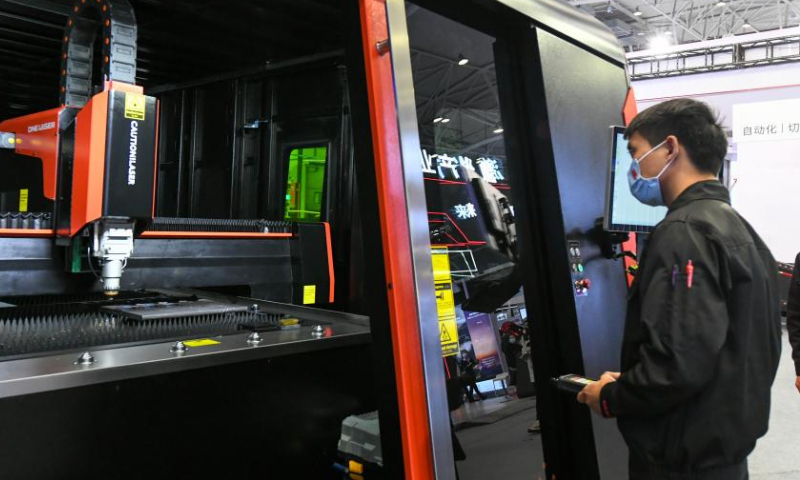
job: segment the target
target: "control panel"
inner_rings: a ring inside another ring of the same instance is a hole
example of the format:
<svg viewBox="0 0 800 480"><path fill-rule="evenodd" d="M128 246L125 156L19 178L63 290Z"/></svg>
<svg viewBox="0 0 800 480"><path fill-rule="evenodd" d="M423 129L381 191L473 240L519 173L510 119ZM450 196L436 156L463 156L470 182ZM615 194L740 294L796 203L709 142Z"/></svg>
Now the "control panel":
<svg viewBox="0 0 800 480"><path fill-rule="evenodd" d="M571 274L572 278L573 286L576 296L587 296L591 287L591 280L585 275L585 267L582 256L580 240L569 240L567 245L570 261Z"/></svg>

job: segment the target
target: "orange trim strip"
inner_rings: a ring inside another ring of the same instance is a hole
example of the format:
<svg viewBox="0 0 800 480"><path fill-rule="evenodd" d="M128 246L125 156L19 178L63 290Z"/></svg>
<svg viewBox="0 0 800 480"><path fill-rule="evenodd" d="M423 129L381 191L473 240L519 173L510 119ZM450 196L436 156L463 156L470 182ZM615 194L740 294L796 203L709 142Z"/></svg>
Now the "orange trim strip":
<svg viewBox="0 0 800 480"><path fill-rule="evenodd" d="M402 161L398 127L391 54L380 55L375 45L388 39L387 11L384 0L360 0L363 46L365 61L376 174L387 291L397 389L405 480L434 480L434 470L432 445L428 415L421 342L413 278L414 274L403 177L396 172L402 172Z"/></svg>
<svg viewBox="0 0 800 480"><path fill-rule="evenodd" d="M638 113L638 110L633 89L632 87L629 87L622 113L623 115L623 120L625 125L628 125Z"/></svg>
<svg viewBox="0 0 800 480"><path fill-rule="evenodd" d="M629 87L624 106L623 107L623 119L626 126L630 123L637 114L638 110L633 89L632 87ZM623 250L637 254L637 235L631 231L629 240L622 245ZM636 263L634 260L629 257L624 257L624 264L629 288L633 284L634 277L628 273L627 274L629 268Z"/></svg>
<svg viewBox="0 0 800 480"><path fill-rule="evenodd" d="M0 237L52 237L55 235L55 231L52 229L24 229L8 228L0 229Z"/></svg>
<svg viewBox="0 0 800 480"><path fill-rule="evenodd" d="M329 272L329 303L333 303L335 296L335 274L333 257L332 244L332 240L331 235L330 226L328 222L322 222L325 229L327 249L328 262Z"/></svg>
<svg viewBox="0 0 800 480"><path fill-rule="evenodd" d="M202 232L180 231L145 231L139 235L139 238L204 238L215 239L219 238L228 239L234 239L238 238L242 239L253 238L259 239L274 238L292 238L293 233L269 233L247 232Z"/></svg>

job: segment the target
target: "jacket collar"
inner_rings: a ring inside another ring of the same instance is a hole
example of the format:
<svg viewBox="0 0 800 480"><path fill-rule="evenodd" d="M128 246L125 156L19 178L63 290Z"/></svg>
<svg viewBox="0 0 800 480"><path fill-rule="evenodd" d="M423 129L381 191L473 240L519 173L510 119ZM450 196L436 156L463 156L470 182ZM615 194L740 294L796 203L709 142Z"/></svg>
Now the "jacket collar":
<svg viewBox="0 0 800 480"><path fill-rule="evenodd" d="M670 213L679 209L695 201L709 199L722 201L728 204L731 204L729 190L716 180L700 181L692 185L682 192L669 208Z"/></svg>

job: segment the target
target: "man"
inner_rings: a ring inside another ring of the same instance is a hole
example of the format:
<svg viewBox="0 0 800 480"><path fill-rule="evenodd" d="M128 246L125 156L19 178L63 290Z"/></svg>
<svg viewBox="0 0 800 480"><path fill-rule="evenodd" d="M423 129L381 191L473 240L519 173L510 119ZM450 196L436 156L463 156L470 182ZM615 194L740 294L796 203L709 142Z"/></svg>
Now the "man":
<svg viewBox="0 0 800 480"><path fill-rule="evenodd" d="M796 381L795 386L800 393L800 253L795 260L793 275L789 292L787 310L787 327L789 334L789 338L792 348L792 352L796 374Z"/></svg>
<svg viewBox="0 0 800 480"><path fill-rule="evenodd" d="M747 457L768 427L770 392L779 361L781 329L776 264L767 247L749 225L731 208L728 190L716 180L728 147L725 133L705 103L680 98L659 104L639 113L626 130L631 156L635 159L628 174L632 193L644 204L669 206L668 214L651 234L630 292L622 352L621 373L607 373L580 393L579 400L606 417L618 417L618 426L630 449L630 479L643 480L747 480Z"/></svg>
<svg viewBox="0 0 800 480"><path fill-rule="evenodd" d="M478 388L476 382L478 375L475 369L476 369L477 364L469 355L468 350L461 350L461 358L458 364L461 371L461 375L460 378L464 387L464 391L468 398L469 402L475 402L475 395L482 401L486 398Z"/></svg>

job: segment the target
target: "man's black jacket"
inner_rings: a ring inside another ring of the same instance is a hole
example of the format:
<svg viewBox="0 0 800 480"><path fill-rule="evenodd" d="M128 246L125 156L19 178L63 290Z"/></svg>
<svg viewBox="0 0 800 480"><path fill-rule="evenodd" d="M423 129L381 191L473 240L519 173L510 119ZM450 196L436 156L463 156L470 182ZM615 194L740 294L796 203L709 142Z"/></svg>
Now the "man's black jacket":
<svg viewBox="0 0 800 480"><path fill-rule="evenodd" d="M665 219L656 227L642 256L639 272L630 292L622 353L622 374L618 381L606 385L601 392L601 405L605 415L618 417L618 425L630 449L631 472L662 474L669 478L699 478L743 462L767 430L770 405L770 391L777 369L782 344L776 262L758 235L731 207L727 189L717 181L708 181L690 186L672 205ZM691 260L694 271L690 282L687 266Z"/></svg>
<svg viewBox="0 0 800 480"><path fill-rule="evenodd" d="M800 377L800 253L796 259L788 297L787 314L787 327L789 334L789 338L792 348L792 353L796 371L796 375Z"/></svg>

